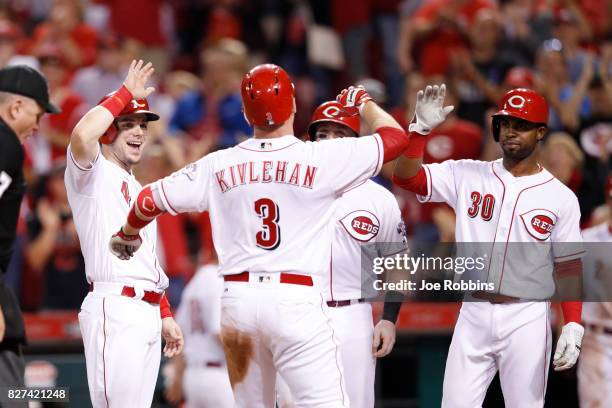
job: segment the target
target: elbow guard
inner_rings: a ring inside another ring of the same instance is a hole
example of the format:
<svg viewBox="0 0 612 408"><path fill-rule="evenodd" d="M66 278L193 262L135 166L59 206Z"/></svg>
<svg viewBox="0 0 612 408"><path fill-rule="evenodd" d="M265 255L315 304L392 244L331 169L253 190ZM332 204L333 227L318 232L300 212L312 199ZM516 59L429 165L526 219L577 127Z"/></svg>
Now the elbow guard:
<svg viewBox="0 0 612 408"><path fill-rule="evenodd" d="M382 127L376 130L380 137L383 145L384 157L383 161L388 162L393 160L400 156L409 144L409 138L403 130L391 127Z"/></svg>
<svg viewBox="0 0 612 408"><path fill-rule="evenodd" d="M155 201L151 187L151 185L148 185L142 189L137 198L135 203L132 207L128 216L128 224L133 227L138 229L142 229L157 217L164 212L163 210L158 207Z"/></svg>

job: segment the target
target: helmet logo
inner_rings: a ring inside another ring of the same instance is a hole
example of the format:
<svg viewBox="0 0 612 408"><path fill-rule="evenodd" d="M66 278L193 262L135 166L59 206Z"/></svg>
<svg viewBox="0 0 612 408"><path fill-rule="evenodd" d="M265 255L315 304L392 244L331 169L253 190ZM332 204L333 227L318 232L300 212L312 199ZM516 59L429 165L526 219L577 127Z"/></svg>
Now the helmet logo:
<svg viewBox="0 0 612 408"><path fill-rule="evenodd" d="M520 95L514 95L508 99L507 102L511 107L519 109L524 107L526 101L524 97Z"/></svg>
<svg viewBox="0 0 612 408"><path fill-rule="evenodd" d="M134 100L131 101L131 102L133 109L143 108L145 107L145 103L138 103L138 101Z"/></svg>
<svg viewBox="0 0 612 408"><path fill-rule="evenodd" d="M333 118L339 116L341 110L339 107L335 106L329 106L323 110L322 113L325 116L329 118Z"/></svg>

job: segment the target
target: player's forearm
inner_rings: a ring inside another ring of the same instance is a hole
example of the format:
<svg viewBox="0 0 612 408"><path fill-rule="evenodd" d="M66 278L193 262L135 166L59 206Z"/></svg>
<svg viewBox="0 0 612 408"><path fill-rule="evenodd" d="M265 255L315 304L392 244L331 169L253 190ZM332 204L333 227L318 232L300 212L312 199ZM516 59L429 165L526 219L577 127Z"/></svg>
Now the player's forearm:
<svg viewBox="0 0 612 408"><path fill-rule="evenodd" d="M374 102L369 100L363 107L360 113L361 118L369 128L375 130L384 127L388 127L398 129L403 131L401 126L393 117Z"/></svg>
<svg viewBox="0 0 612 408"><path fill-rule="evenodd" d="M414 155L414 150L410 147L406 149L403 155L398 158L392 177L392 182L401 188L415 193L416 194L424 196L428 194L427 183L427 178L422 163L422 148L418 148L419 154ZM421 136L412 136L410 145L413 145L413 139L417 139L417 143L420 143L424 141L425 137Z"/></svg>
<svg viewBox="0 0 612 408"><path fill-rule="evenodd" d="M411 178L417 175L417 173L421 170L422 166L422 157L419 158L407 157L403 155L398 158L395 165L393 176L405 179Z"/></svg>
<svg viewBox="0 0 612 408"><path fill-rule="evenodd" d="M137 198L128 215L127 221L122 228L124 233L127 235L137 235L139 231L160 215L166 211L158 191L155 184L149 184L142 189Z"/></svg>
<svg viewBox="0 0 612 408"><path fill-rule="evenodd" d="M409 144L409 139L406 133L394 118L373 102L369 101L362 108L360 113L362 118L370 129L374 129L380 137L383 147L383 161L386 163L395 159L401 155Z"/></svg>
<svg viewBox="0 0 612 408"><path fill-rule="evenodd" d="M94 159L98 149L98 140L107 130L112 125L115 118L131 100L132 95L123 85L114 95L106 100L101 104L89 110L77 124L72 132L70 140L72 153L76 160L81 164L88 164Z"/></svg>

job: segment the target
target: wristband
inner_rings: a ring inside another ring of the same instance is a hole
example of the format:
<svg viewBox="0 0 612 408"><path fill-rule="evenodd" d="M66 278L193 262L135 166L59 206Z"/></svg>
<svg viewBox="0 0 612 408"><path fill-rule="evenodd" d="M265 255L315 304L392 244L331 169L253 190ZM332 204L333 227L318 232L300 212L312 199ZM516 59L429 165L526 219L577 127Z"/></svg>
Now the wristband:
<svg viewBox="0 0 612 408"><path fill-rule="evenodd" d="M398 291L388 291L385 296L385 300L383 308L382 320L387 320L395 324L397 320L402 304L405 298L405 295Z"/></svg>
<svg viewBox="0 0 612 408"><path fill-rule="evenodd" d="M424 154L424 151L427 140L426 136L415 132L409 132L409 141L408 145L404 151L403 156L409 159L422 158Z"/></svg>
<svg viewBox="0 0 612 408"><path fill-rule="evenodd" d="M162 319L168 317L172 317L171 307L167 298L166 294L164 293L160 301L160 315Z"/></svg>
<svg viewBox="0 0 612 408"><path fill-rule="evenodd" d="M582 305L582 301L569 301L567 302L561 302L561 306L564 318L565 324L572 322L581 323Z"/></svg>
<svg viewBox="0 0 612 408"><path fill-rule="evenodd" d="M115 117L119 116L127 104L131 101L133 97L129 90L123 85L107 99L99 105L106 109Z"/></svg>

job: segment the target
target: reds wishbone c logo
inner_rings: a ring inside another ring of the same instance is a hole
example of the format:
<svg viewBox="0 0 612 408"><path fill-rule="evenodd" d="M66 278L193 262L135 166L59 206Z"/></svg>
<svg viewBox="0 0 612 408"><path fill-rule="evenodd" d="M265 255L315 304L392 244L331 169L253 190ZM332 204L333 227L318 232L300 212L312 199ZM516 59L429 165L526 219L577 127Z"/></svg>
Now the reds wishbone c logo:
<svg viewBox="0 0 612 408"><path fill-rule="evenodd" d="M511 106L518 109L523 108L526 102L525 98L523 96L519 95L514 95L508 99L507 103Z"/></svg>
<svg viewBox="0 0 612 408"><path fill-rule="evenodd" d="M341 111L341 109L339 107L335 106L327 106L322 112L323 115L329 118L333 118L338 117Z"/></svg>

